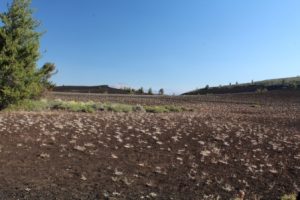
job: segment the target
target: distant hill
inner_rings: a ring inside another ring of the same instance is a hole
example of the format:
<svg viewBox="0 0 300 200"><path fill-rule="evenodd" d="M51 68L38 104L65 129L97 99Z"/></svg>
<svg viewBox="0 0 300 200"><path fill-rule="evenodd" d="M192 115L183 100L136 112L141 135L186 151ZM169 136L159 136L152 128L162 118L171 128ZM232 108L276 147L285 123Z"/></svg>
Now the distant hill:
<svg viewBox="0 0 300 200"><path fill-rule="evenodd" d="M253 82L249 83L237 84L228 85L216 87L211 87L207 86L207 87L182 94L183 95L189 95L210 94L223 94L236 93L257 92L263 92L277 90L300 90L300 76L295 77L274 79Z"/></svg>
<svg viewBox="0 0 300 200"><path fill-rule="evenodd" d="M109 87L108 85L101 85L99 86L57 86L53 88L53 91L56 92L64 92L81 93L101 93L106 94L104 93L111 94L128 94L131 92L127 90L126 90Z"/></svg>

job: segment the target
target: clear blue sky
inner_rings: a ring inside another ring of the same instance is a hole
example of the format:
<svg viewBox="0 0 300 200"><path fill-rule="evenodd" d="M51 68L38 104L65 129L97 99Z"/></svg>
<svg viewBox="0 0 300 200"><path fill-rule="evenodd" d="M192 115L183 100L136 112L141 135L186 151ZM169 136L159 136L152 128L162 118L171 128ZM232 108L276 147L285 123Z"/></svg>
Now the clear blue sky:
<svg viewBox="0 0 300 200"><path fill-rule="evenodd" d="M40 64L47 61L55 62L60 72L52 79L59 85L97 85L101 84L118 85L124 85L158 89L162 87L168 91L178 93L209 85L227 84L231 82L248 82L254 80L300 75L300 0L295 0L33 0L33 7L37 9L35 16L42 21L42 29L47 31L42 40L41 50L44 52ZM0 10L4 9L8 0L0 0Z"/></svg>

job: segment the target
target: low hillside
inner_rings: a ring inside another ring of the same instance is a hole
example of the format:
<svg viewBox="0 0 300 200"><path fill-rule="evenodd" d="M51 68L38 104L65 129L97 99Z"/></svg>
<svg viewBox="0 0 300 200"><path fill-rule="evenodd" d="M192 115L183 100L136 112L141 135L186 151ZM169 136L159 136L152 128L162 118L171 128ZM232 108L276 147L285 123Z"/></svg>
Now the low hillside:
<svg viewBox="0 0 300 200"><path fill-rule="evenodd" d="M259 93L264 92L278 90L300 90L300 77L292 77L290 78L272 79L254 82L248 83L229 85L224 86L212 87L207 86L204 88L185 93L182 95L186 95L217 94L223 94L236 93L257 92Z"/></svg>
<svg viewBox="0 0 300 200"><path fill-rule="evenodd" d="M109 87L108 85L103 85L99 86L58 86L53 88L53 91L58 92L64 92L81 93L100 93L117 94L129 94L129 91L126 90Z"/></svg>

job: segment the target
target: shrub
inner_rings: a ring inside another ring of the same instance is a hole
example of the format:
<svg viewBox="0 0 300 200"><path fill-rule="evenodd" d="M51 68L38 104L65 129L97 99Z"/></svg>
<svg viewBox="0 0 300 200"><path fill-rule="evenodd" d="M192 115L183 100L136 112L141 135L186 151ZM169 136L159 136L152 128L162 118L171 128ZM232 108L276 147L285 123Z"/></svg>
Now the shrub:
<svg viewBox="0 0 300 200"><path fill-rule="evenodd" d="M140 105L135 105L137 106L133 106L132 110L135 112L146 112L145 108L144 107Z"/></svg>

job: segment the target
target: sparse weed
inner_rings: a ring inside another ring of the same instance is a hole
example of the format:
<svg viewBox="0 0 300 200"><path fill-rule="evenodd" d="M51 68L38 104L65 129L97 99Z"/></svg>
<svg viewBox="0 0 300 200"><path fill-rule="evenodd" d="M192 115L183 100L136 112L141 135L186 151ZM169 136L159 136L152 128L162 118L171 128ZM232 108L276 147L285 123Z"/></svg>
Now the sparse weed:
<svg viewBox="0 0 300 200"><path fill-rule="evenodd" d="M140 105L135 105L137 106L133 106L133 111L136 112L146 112L145 108L144 107Z"/></svg>
<svg viewBox="0 0 300 200"><path fill-rule="evenodd" d="M296 200L297 196L296 198L296 194L291 194L289 195L283 195L285 196L281 197L281 200Z"/></svg>

